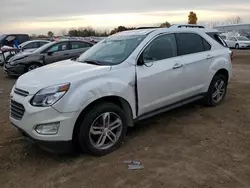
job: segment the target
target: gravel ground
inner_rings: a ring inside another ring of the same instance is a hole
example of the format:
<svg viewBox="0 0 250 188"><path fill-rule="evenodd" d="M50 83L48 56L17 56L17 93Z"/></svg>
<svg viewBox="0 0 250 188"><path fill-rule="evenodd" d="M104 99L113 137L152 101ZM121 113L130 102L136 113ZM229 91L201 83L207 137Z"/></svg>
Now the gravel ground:
<svg viewBox="0 0 250 188"><path fill-rule="evenodd" d="M168 188L246 188L250 187L250 95L250 51L234 51L235 57L233 63L233 78L229 86L227 97L221 105L213 108L209 108L192 104L160 115L140 123L135 127L130 129L126 141L120 149L109 155L99 158L86 155L55 155L46 152L25 141L10 124L8 118L9 93L16 80L6 77L1 71L0 76L0 173L0 188L12 187L39 188L43 187L80 188L123 187L121 188L141 187L146 188L151 187L156 188L161 187ZM123 160L138 160L144 165L144 169L132 171L127 169L123 162Z"/></svg>

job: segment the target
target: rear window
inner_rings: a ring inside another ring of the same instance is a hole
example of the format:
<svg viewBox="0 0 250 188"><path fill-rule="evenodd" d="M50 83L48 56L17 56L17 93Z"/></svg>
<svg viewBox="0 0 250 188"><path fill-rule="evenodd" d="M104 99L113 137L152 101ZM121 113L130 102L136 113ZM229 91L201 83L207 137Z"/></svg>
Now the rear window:
<svg viewBox="0 0 250 188"><path fill-rule="evenodd" d="M30 39L28 35L17 35L15 36L18 41L19 44L21 44L27 41L29 41L29 39Z"/></svg>
<svg viewBox="0 0 250 188"><path fill-rule="evenodd" d="M214 32L207 32L209 33L205 33L208 35L222 45L222 46L227 47L228 47L226 43L218 33Z"/></svg>

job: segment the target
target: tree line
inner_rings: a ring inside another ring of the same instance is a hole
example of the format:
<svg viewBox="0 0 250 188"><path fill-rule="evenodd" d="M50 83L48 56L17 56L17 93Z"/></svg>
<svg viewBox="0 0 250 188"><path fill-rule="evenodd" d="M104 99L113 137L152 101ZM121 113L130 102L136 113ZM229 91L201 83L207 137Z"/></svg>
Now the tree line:
<svg viewBox="0 0 250 188"><path fill-rule="evenodd" d="M84 28L72 29L68 30L68 32L65 30L64 30L60 33L63 35L78 37L87 37L91 36L104 37L123 31L137 29L134 27L119 26L109 31L111 32L105 31L100 31L93 29L95 28L89 27ZM242 21L241 17L237 16L237 17L228 18L228 19L222 22L210 21L210 23L205 25L207 25L211 27L221 24L219 25L234 24L242 23ZM198 20L197 14L195 12L191 11L188 16L188 24L197 24ZM50 38L54 37L54 33L52 31L48 31L47 36L43 35L38 35L38 36L33 34L31 37L32 38L44 38L48 37ZM170 27L171 25L167 20L166 22L159 24L159 27Z"/></svg>

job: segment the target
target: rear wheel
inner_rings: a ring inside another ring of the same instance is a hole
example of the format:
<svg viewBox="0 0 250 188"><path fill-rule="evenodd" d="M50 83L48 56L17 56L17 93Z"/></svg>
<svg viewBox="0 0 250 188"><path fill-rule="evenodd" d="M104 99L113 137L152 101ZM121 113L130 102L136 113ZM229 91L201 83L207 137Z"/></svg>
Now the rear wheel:
<svg viewBox="0 0 250 188"><path fill-rule="evenodd" d="M80 147L82 151L86 151L92 154L100 156L110 153L120 147L125 137L127 129L128 122L126 118L125 113L121 108L116 105L112 103L103 103L94 107L86 114L82 120L79 131L78 136L78 142Z"/></svg>
<svg viewBox="0 0 250 188"><path fill-rule="evenodd" d="M235 47L237 49L239 49L239 44L236 44Z"/></svg>
<svg viewBox="0 0 250 188"><path fill-rule="evenodd" d="M225 98L227 90L227 83L228 81L225 75L221 74L216 74L218 75L215 75L211 83L208 91L205 98L205 104L209 106L215 106L219 104Z"/></svg>

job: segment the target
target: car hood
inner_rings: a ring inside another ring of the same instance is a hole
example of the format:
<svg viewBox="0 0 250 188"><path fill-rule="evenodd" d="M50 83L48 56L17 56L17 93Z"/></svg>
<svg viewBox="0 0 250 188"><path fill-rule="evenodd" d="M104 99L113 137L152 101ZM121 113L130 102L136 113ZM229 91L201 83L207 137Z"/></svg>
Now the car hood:
<svg viewBox="0 0 250 188"><path fill-rule="evenodd" d="M26 52L21 52L15 55L9 59L9 62L14 61L18 59L20 59L28 56L33 53L28 51L27 52L25 51Z"/></svg>
<svg viewBox="0 0 250 188"><path fill-rule="evenodd" d="M248 40L244 41L239 41L240 44L250 44L250 41L246 41Z"/></svg>
<svg viewBox="0 0 250 188"><path fill-rule="evenodd" d="M81 81L107 72L111 70L111 66L101 66L88 64L84 63L80 63L72 60L66 60L48 65L34 70L24 74L17 79L15 87L29 92L29 94L34 94L40 90L41 89L46 87L63 83L73 83L77 81Z"/></svg>

